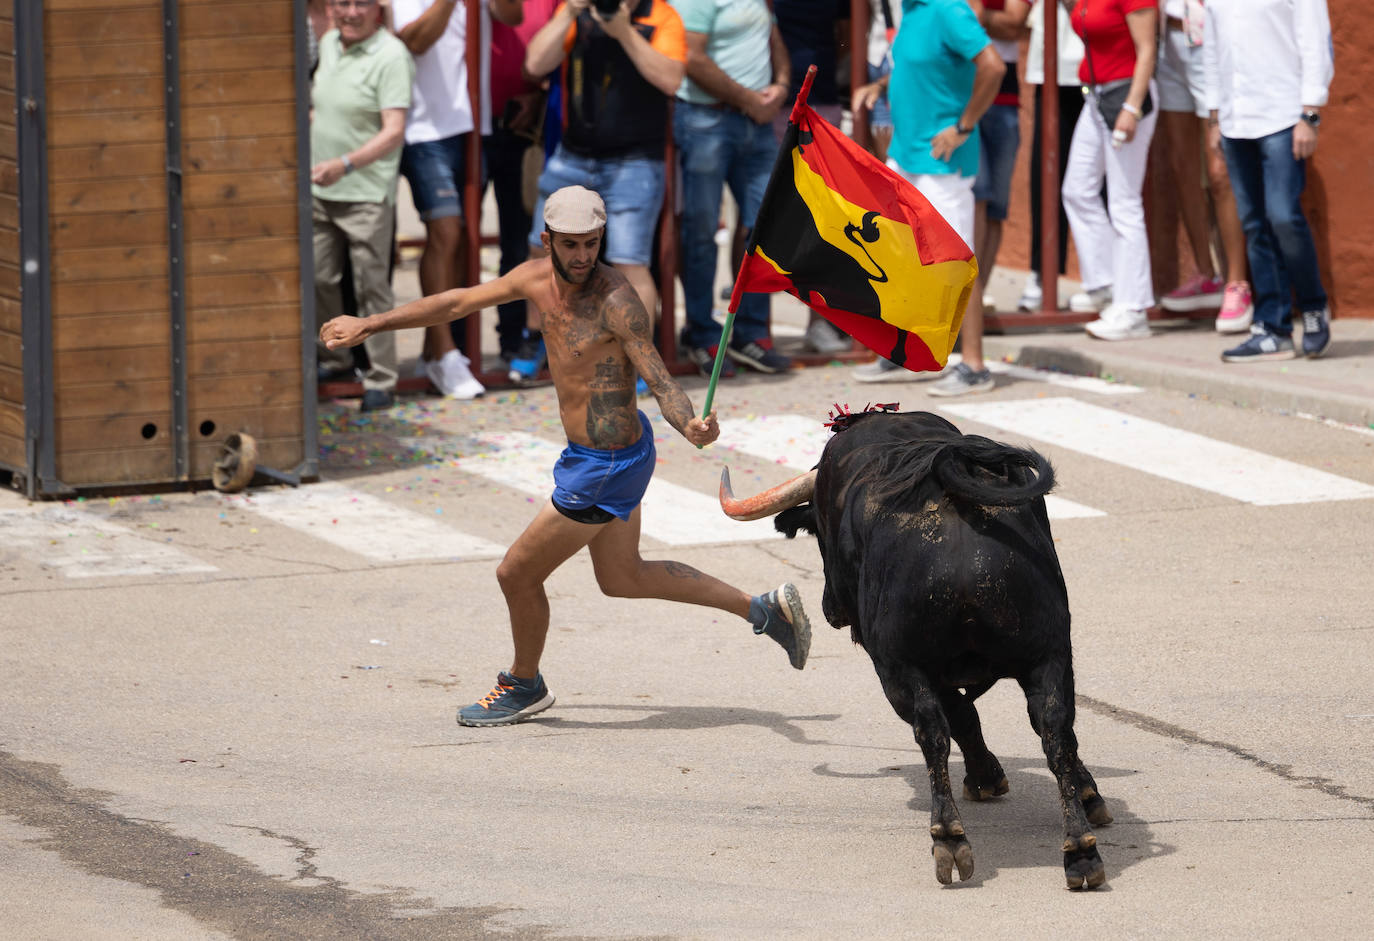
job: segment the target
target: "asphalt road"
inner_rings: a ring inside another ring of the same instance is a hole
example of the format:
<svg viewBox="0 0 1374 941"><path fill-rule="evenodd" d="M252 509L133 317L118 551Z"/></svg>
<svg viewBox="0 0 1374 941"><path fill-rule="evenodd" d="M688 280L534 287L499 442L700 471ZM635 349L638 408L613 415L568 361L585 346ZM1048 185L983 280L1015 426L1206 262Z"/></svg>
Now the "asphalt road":
<svg viewBox="0 0 1374 941"><path fill-rule="evenodd" d="M1003 684L979 701L987 740L1009 773L1010 795L984 804L960 803L977 864L970 882L946 888L935 883L927 833L929 794L920 753L883 698L866 655L820 617L822 576L814 539L646 537L645 557L681 559L756 592L788 579L799 585L816 627L811 662L800 674L742 622L705 608L601 597L584 554L550 579L554 621L544 671L558 704L534 722L494 731L457 727L453 711L485 692L510 653L494 562L540 502L518 486L540 444L561 444L551 389L501 394L474 403L410 400L389 415L363 421L345 405L324 406L326 501L201 493L40 505L0 493L0 924L12 939L75 938L876 937L1058 938L1082 932L1113 938L1365 938L1374 913L1366 875L1374 865L1374 579L1374 435L1152 389L1126 395L1007 376L974 403L930 400L920 383L869 387L835 367L726 383L717 396L723 426L749 429L735 446L695 451L658 420L659 480L683 488L661 504L663 514L690 512L684 493L712 496L724 462L741 493L788 477L789 422L824 419L831 406L898 400L903 408L941 408L965 430L1037 445L1056 463L1064 509L1053 525L1073 607L1081 750L1116 820L1097 832L1110 883L1092 894L1064 889L1057 797L1016 686ZM1171 471L1152 453L1110 454L1111 423L1191 455ZM1033 434L1007 426L1039 413L1056 427ZM1226 463L1255 453L1288 464ZM367 506L362 539L347 514ZM1208 465L1235 472L1206 486Z"/></svg>

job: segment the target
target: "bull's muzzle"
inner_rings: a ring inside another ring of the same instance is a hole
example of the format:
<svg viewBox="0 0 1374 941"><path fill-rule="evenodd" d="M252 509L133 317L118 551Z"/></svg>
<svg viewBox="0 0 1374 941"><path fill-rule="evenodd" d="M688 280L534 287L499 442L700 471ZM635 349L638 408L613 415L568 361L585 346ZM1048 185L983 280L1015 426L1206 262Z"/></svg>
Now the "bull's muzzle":
<svg viewBox="0 0 1374 941"><path fill-rule="evenodd" d="M814 493L816 473L814 469L752 497L736 499L732 491L728 467L723 467L719 496L721 506L725 514L736 520L745 521L757 520L809 501Z"/></svg>

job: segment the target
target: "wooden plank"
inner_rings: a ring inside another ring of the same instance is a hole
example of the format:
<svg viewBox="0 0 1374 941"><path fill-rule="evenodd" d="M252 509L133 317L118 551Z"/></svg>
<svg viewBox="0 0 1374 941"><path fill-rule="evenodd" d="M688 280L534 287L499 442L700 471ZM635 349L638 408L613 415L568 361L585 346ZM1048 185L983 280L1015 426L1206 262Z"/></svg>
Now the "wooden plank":
<svg viewBox="0 0 1374 941"><path fill-rule="evenodd" d="M23 439L26 433L23 410L8 405L0 406L0 435Z"/></svg>
<svg viewBox="0 0 1374 941"><path fill-rule="evenodd" d="M164 111L160 108L153 110L66 114L47 123L48 144L55 147L96 144L153 143L165 140Z"/></svg>
<svg viewBox="0 0 1374 941"><path fill-rule="evenodd" d="M71 47L85 47L101 43L123 43L154 40L161 41L163 28L160 6L156 4L145 4L140 8L96 9L80 11L52 10L44 18L44 31L50 56L57 57L79 53Z"/></svg>
<svg viewBox="0 0 1374 941"><path fill-rule="evenodd" d="M59 12L83 10L120 9L129 9L150 7L154 9L160 9L160 0L43 0L45 9L52 12Z"/></svg>
<svg viewBox="0 0 1374 941"><path fill-rule="evenodd" d="M187 278L187 300L189 308L239 306L297 302L299 298L299 281L297 269L282 271L272 271L215 275L192 275Z"/></svg>
<svg viewBox="0 0 1374 941"><path fill-rule="evenodd" d="M188 313L187 342L236 342L250 340L272 340L278 342L299 343L302 333L299 304L255 305L249 308L238 307L220 308L195 308Z"/></svg>
<svg viewBox="0 0 1374 941"><path fill-rule="evenodd" d="M83 78L51 82L46 89L49 114L54 116L74 113L123 110L144 110L162 108L164 92L162 78L151 75L140 75L114 82L104 79Z"/></svg>
<svg viewBox="0 0 1374 941"><path fill-rule="evenodd" d="M294 60L294 38L288 34L274 38L253 37L245 39L234 36L183 40L180 49L181 70L183 74L195 72L243 69L292 67Z"/></svg>
<svg viewBox="0 0 1374 941"><path fill-rule="evenodd" d="M126 448L168 447L171 443L172 420L169 407L149 412L116 414L87 418L58 417L54 426L56 446L59 454L72 452ZM63 416L59 405L58 414Z"/></svg>
<svg viewBox="0 0 1374 941"><path fill-rule="evenodd" d="M160 442L148 447L127 448L105 451L87 451L59 452L57 462L57 477L66 484L76 487L89 487L99 485L128 485L172 482L175 478L172 452L170 442Z"/></svg>
<svg viewBox="0 0 1374 941"><path fill-rule="evenodd" d="M145 347L160 346L170 350L171 327L169 315L156 314L135 314L53 318L53 346L56 353L82 350L107 351L132 347Z"/></svg>
<svg viewBox="0 0 1374 941"><path fill-rule="evenodd" d="M133 245L63 251L53 254L53 275L56 280L67 282L140 277L163 280L167 277L168 265L167 250L163 244L150 245ZM0 230L1 239L5 230Z"/></svg>
<svg viewBox="0 0 1374 941"><path fill-rule="evenodd" d="M59 393L72 386L92 384L108 387L119 381L143 381L170 378L171 358L169 350L164 346L143 348L131 348L123 351L119 357L111 357L106 351L84 350L54 353L53 371L55 386Z"/></svg>
<svg viewBox="0 0 1374 941"><path fill-rule="evenodd" d="M258 465L291 472L303 462L304 448L302 439L298 436L276 439L255 438L258 449ZM192 445L190 466L192 478L205 479L210 477L214 461L218 458L220 443L203 442Z"/></svg>
<svg viewBox="0 0 1374 941"><path fill-rule="evenodd" d="M287 170L220 173L190 173L185 176L184 197L186 206L206 207L220 205L244 206L260 203L295 204L297 193L296 170L292 168ZM4 175L0 172L0 186Z"/></svg>
<svg viewBox="0 0 1374 941"><path fill-rule="evenodd" d="M20 273L17 266L0 263L0 295L16 299L22 299Z"/></svg>
<svg viewBox="0 0 1374 941"><path fill-rule="evenodd" d="M155 176L114 178L103 180L52 181L49 188L51 212L65 215L118 212L124 210L137 210L166 205L166 176ZM0 173L0 192L3 186L3 179Z"/></svg>
<svg viewBox="0 0 1374 941"><path fill-rule="evenodd" d="M21 406L24 402L23 373L21 369L13 366L0 365L0 400ZM300 383L295 383L299 387Z"/></svg>
<svg viewBox="0 0 1374 941"><path fill-rule="evenodd" d="M188 403L193 411L208 411L228 409L253 404L264 406L294 406L298 408L303 400L300 369L237 375L232 382L225 382L222 377L192 377L188 383Z"/></svg>
<svg viewBox="0 0 1374 941"><path fill-rule="evenodd" d="M188 169L207 172L258 170L293 168L297 165L296 139L293 133L274 137L264 136L235 139L212 139L187 142L183 148L185 165Z"/></svg>
<svg viewBox="0 0 1374 941"><path fill-rule="evenodd" d="M0 462L15 468L21 468L25 466L25 450L23 438L7 434L0 434ZM1 407L0 411L5 411Z"/></svg>
<svg viewBox="0 0 1374 941"><path fill-rule="evenodd" d="M0 333L9 332L19 336L22 332L22 302L18 299L0 297ZM11 365L18 365L17 362Z"/></svg>
<svg viewBox="0 0 1374 941"><path fill-rule="evenodd" d="M229 137L253 137L295 134L295 107L293 102L273 102L264 104L246 105L229 109L209 106L183 108L183 139L188 141Z"/></svg>
<svg viewBox="0 0 1374 941"><path fill-rule="evenodd" d="M20 251L20 243L18 230L0 227L0 262L8 263L17 265Z"/></svg>
<svg viewBox="0 0 1374 941"><path fill-rule="evenodd" d="M0 124L0 158L12 161L17 161L17 132L13 126Z"/></svg>
<svg viewBox="0 0 1374 941"><path fill-rule="evenodd" d="M155 41L106 44L92 44L79 48L65 47L63 54L48 56L45 61L48 81L55 82L67 79L102 77L154 76L160 78L163 73L163 57L162 42L160 37Z"/></svg>
<svg viewBox="0 0 1374 941"><path fill-rule="evenodd" d="M183 40L229 36L242 37L280 36L288 44L294 32L293 13L290 3L254 3L244 4L216 3L207 5L181 4L179 28Z"/></svg>
<svg viewBox="0 0 1374 941"><path fill-rule="evenodd" d="M14 93L16 84L15 60L13 53L13 44L0 51L0 89Z"/></svg>
<svg viewBox="0 0 1374 941"><path fill-rule="evenodd" d="M0 89L0 121L4 121L8 125L13 125L16 118L16 113L15 109L16 105L15 93L11 90L4 90Z"/></svg>
<svg viewBox="0 0 1374 941"><path fill-rule="evenodd" d="M18 197L19 192L19 184L18 169L16 161L9 159L0 159L0 193Z"/></svg>
<svg viewBox="0 0 1374 941"><path fill-rule="evenodd" d="M48 171L50 181L67 181L160 175L166 173L166 142L153 143L117 144L99 143L59 148L48 148Z"/></svg>
<svg viewBox="0 0 1374 941"><path fill-rule="evenodd" d="M53 216L50 220L50 234L51 250L55 253L71 249L140 244L145 245L165 245L167 238L167 220L165 208L152 211L144 211L102 214L80 214L69 216Z"/></svg>
<svg viewBox="0 0 1374 941"><path fill-rule="evenodd" d="M302 410L299 405L265 406L250 403L236 408L201 408L192 404L189 413L189 426L196 438L212 438L217 442L222 441L223 437L237 431L245 431L255 438L278 438L301 435L303 422ZM206 435L202 429L202 423L210 422L215 427Z"/></svg>
<svg viewBox="0 0 1374 941"><path fill-rule="evenodd" d="M280 238L200 241L191 240L186 244L187 271L197 275L293 268L299 268L299 246L294 236Z"/></svg>
<svg viewBox="0 0 1374 941"><path fill-rule="evenodd" d="M0 225L17 230L19 225L18 212L18 197L0 194Z"/></svg>
<svg viewBox="0 0 1374 941"><path fill-rule="evenodd" d="M294 69L289 67L235 71L198 72L184 75L181 87L181 102L184 107L233 104L245 104L295 100Z"/></svg>
<svg viewBox="0 0 1374 941"><path fill-rule="evenodd" d="M188 375L198 377L215 375L222 376L258 373L264 371L284 371L294 368L299 369L300 347L272 340L188 344Z"/></svg>
<svg viewBox="0 0 1374 941"><path fill-rule="evenodd" d="M172 398L172 388L170 378L138 381L120 380L81 385L68 385L60 390L60 413L65 418L95 417L113 414L169 411Z"/></svg>
<svg viewBox="0 0 1374 941"><path fill-rule="evenodd" d="M16 330L15 332L0 332L0 363L18 369L23 367L22 345L21 334Z"/></svg>
<svg viewBox="0 0 1374 941"><path fill-rule="evenodd" d="M296 236L298 222L296 206L258 206L251 212L247 213L235 207L220 207L203 209L191 208L185 214L187 240L208 240L226 238Z"/></svg>
<svg viewBox="0 0 1374 941"><path fill-rule="evenodd" d="M163 281L137 279L76 282L55 282L52 291L52 315L54 320L67 317L124 312L167 312L169 305L168 285Z"/></svg>
<svg viewBox="0 0 1374 941"><path fill-rule="evenodd" d="M12 54L15 49L15 42L14 27L12 19L7 15L3 20L0 20L0 49Z"/></svg>

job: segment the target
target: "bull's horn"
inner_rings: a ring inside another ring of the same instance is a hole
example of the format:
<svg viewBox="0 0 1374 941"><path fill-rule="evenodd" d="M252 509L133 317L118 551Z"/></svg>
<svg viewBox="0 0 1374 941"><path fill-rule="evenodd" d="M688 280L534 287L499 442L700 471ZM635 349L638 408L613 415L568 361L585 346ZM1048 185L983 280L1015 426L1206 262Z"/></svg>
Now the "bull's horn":
<svg viewBox="0 0 1374 941"><path fill-rule="evenodd" d="M809 501L814 493L816 473L814 469L752 497L740 499L735 498L732 491L728 467L723 467L719 495L720 503L725 514L736 520L745 521L756 520Z"/></svg>

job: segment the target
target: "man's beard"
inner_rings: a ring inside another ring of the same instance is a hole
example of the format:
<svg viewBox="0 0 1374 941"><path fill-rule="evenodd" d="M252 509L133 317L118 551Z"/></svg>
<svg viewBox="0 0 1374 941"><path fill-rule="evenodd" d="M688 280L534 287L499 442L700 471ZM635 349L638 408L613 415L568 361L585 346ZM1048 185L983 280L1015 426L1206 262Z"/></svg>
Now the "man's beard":
<svg viewBox="0 0 1374 941"><path fill-rule="evenodd" d="M551 244L550 249L550 258L557 274L565 281L572 284L578 284L585 283L595 269L595 264L589 267L586 273L580 279L573 277L569 270L562 264L557 251Z"/></svg>

